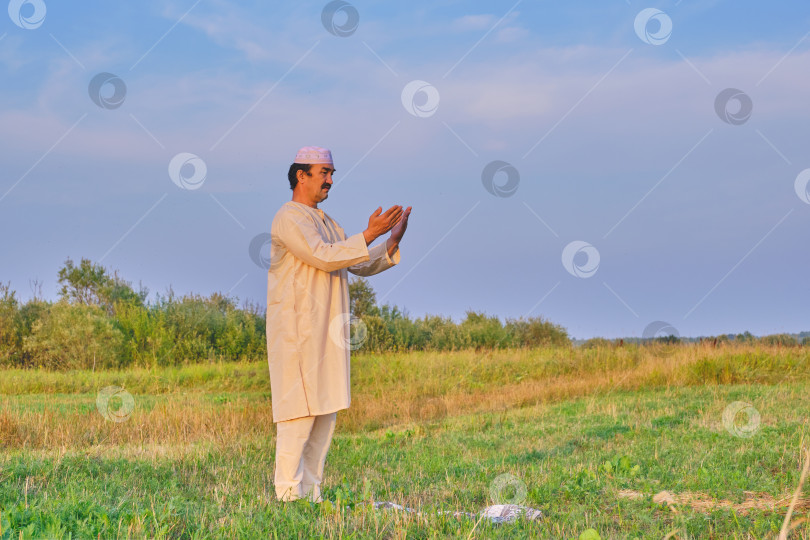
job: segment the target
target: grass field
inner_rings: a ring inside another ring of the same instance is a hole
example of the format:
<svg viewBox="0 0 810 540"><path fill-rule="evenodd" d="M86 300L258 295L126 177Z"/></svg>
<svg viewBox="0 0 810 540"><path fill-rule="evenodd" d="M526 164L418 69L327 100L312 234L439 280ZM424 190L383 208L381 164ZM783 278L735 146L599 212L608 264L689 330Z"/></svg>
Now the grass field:
<svg viewBox="0 0 810 540"><path fill-rule="evenodd" d="M352 357L352 407L338 414L338 426L327 461L323 505L276 502L273 495L274 434L266 363L212 364L155 370L133 369L122 372L0 370L0 538L293 538L297 537L384 538L576 538L589 527L610 538L776 538L801 474L810 416L810 354L806 348L718 347L695 345L673 349L617 348L365 355ZM505 501L543 510L543 520L500 525L439 514L434 510L477 511ZM810 538L806 522L810 501L801 498L793 513L792 538ZM132 395L131 405L118 394L109 399L106 411L119 421L105 420L97 404L100 390L115 384ZM369 508L368 501L393 501L422 511L421 515ZM498 489L504 474L512 474L510 488Z"/></svg>

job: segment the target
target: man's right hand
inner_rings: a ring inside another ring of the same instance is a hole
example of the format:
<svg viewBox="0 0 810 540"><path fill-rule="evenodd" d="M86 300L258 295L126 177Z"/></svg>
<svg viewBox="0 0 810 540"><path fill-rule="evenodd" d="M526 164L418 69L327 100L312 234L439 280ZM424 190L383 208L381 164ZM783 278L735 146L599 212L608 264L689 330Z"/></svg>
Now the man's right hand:
<svg viewBox="0 0 810 540"><path fill-rule="evenodd" d="M370 245L375 239L391 230L400 220L403 214L402 206L396 205L389 208L385 213L381 213L383 208L379 206L369 218L368 227L363 233L367 245Z"/></svg>

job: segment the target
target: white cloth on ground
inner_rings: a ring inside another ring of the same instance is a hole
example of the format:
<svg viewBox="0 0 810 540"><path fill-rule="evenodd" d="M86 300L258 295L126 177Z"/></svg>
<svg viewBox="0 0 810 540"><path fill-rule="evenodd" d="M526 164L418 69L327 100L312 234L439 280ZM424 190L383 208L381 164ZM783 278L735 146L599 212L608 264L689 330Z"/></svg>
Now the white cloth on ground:
<svg viewBox="0 0 810 540"><path fill-rule="evenodd" d="M462 517L475 518L480 517L485 518L495 524L511 523L522 517L529 521L533 521L542 518L542 513L540 510L519 505L509 504L499 504L486 507L477 514L461 511L438 511L437 514L450 514L455 517ZM403 511L420 515L425 515L426 513L388 501L376 501L372 503L375 509L390 509Z"/></svg>

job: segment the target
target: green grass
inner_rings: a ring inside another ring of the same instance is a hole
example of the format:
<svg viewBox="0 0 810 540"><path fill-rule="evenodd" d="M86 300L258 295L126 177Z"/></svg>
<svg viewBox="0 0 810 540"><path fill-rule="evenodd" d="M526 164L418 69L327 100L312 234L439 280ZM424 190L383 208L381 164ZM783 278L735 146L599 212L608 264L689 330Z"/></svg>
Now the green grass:
<svg viewBox="0 0 810 540"><path fill-rule="evenodd" d="M605 538L660 538L677 529L676 538L774 538L781 526L785 508L753 510L745 515L724 509L705 512L681 504L674 508L652 502L652 495L665 490L678 494L691 493L741 503L747 491L779 498L790 496L798 483L810 415L810 393L803 379L774 384L696 385L611 390L586 396L482 412L453 414L420 424L405 419L376 429L344 429L338 412L338 426L327 461L323 493L329 504L279 503L273 497L274 428L262 417L254 428L225 439L203 438L186 445L170 437L140 439L130 432L122 445L96 437L67 444L7 445L0 454L0 538L289 538L293 537L390 538L574 538L591 526ZM264 363L186 368L159 372L75 373L71 383L63 373L29 372L17 380L17 392L0 397L0 412L13 419L29 419L49 410L50 430L85 415L96 415L96 389L126 380L136 398L136 410L127 422L102 424L110 433L139 430L150 412L165 406L207 411L205 418L225 420L234 408L257 411L269 401L268 389L255 382L266 378ZM506 472L520 479L526 487L525 505L543 510L544 520L498 525L435 514L435 510L478 511L495 502L489 496L494 479ZM762 415L759 428L750 439L732 436L722 424L722 411L733 401L750 402ZM423 517L368 508L366 500L385 500L424 510ZM406 355L390 359L386 368L395 373L412 359ZM754 354L751 361L768 381L774 373ZM448 374L463 364L463 356L445 356ZM378 356L353 360L353 370L381 362ZM639 500L619 497L620 489L643 493ZM472 368L466 375L473 391L480 378ZM790 538L808 537L808 529L799 527ZM404 397L394 391L387 396L392 406ZM515 375L502 373L504 386ZM55 393L37 394L38 387Z"/></svg>

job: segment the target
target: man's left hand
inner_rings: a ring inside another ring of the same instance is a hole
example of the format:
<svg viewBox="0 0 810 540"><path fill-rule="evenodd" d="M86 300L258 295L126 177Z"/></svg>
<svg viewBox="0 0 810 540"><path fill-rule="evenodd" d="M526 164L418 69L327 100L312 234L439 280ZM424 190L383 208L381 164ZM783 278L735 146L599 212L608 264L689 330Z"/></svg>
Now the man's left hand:
<svg viewBox="0 0 810 540"><path fill-rule="evenodd" d="M408 207L408 208L404 210L400 220L392 229L390 238L394 243L399 244L407 228L408 220L410 212L412 207Z"/></svg>
<svg viewBox="0 0 810 540"><path fill-rule="evenodd" d="M409 207L403 211L400 219L397 223L391 230L391 234L386 244L388 248L388 252L389 256L393 256L393 254L396 250L407 228L408 220L412 207Z"/></svg>

